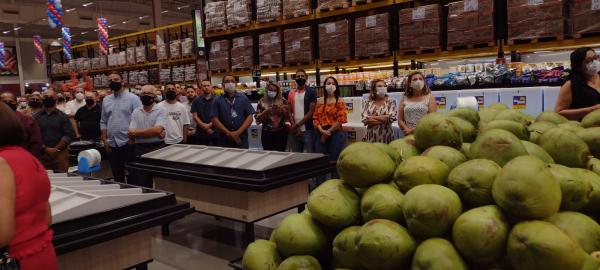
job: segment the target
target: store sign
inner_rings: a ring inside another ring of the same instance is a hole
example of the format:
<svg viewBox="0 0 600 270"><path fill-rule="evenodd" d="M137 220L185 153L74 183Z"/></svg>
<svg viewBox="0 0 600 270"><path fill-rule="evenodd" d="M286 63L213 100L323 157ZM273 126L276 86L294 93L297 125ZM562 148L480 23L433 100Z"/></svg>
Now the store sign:
<svg viewBox="0 0 600 270"><path fill-rule="evenodd" d="M257 137L258 139L258 128L250 128L250 135L251 137L256 139Z"/></svg>
<svg viewBox="0 0 600 270"><path fill-rule="evenodd" d="M435 97L435 100L437 107L438 110L442 110L446 109L447 100L446 97Z"/></svg>
<svg viewBox="0 0 600 270"><path fill-rule="evenodd" d="M353 104L354 106L353 102L345 102L345 105L347 113L349 114L353 112Z"/></svg>
<svg viewBox="0 0 600 270"><path fill-rule="evenodd" d="M475 96L476 99L480 109L483 109L484 107L484 96Z"/></svg>
<svg viewBox="0 0 600 270"><path fill-rule="evenodd" d="M203 35L202 10L195 10L194 19L196 40L196 44L198 48L203 48L205 47L205 43Z"/></svg>
<svg viewBox="0 0 600 270"><path fill-rule="evenodd" d="M527 97L525 96L513 96L513 109L526 109L527 105Z"/></svg>

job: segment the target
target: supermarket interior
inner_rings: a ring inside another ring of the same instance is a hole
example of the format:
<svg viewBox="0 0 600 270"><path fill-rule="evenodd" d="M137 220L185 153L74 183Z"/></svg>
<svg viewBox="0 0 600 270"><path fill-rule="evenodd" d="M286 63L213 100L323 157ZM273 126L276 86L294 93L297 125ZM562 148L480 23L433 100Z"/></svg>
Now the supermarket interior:
<svg viewBox="0 0 600 270"><path fill-rule="evenodd" d="M600 0L46 0L0 0L0 251L0 270L119 270L123 269L156 270L309 270L332 269L372 270L391 269L436 270L464 269L497 270L600 270Z"/></svg>

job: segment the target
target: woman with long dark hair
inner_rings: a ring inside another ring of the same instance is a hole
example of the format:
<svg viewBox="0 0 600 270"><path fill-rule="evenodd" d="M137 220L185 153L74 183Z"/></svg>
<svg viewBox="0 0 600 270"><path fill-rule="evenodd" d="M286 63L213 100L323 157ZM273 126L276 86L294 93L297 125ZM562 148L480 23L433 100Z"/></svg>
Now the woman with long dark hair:
<svg viewBox="0 0 600 270"><path fill-rule="evenodd" d="M323 84L325 90L323 97L318 99L313 117L313 123L318 132L318 139L315 146L316 152L327 154L331 161L337 161L340 153L346 145L347 139L347 135L342 129L342 124L347 123L347 113L343 99L339 98L340 92L338 81L333 77L327 77Z"/></svg>
<svg viewBox="0 0 600 270"><path fill-rule="evenodd" d="M579 120L589 113L600 108L600 58L592 48L585 47L579 48L572 52L570 56L571 64L571 70L570 79L561 87L555 108L555 111L572 120Z"/></svg>
<svg viewBox="0 0 600 270"><path fill-rule="evenodd" d="M417 123L422 118L427 114L436 111L436 106L435 99L425 81L424 75L420 72L413 72L408 77L405 83L405 87L404 96L401 102L398 114L398 123L405 136L413 133Z"/></svg>

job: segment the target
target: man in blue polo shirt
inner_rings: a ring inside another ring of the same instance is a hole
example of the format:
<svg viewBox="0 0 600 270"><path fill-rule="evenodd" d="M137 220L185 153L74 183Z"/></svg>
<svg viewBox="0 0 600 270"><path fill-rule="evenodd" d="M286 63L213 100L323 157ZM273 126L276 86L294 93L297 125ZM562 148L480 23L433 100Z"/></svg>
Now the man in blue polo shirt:
<svg viewBox="0 0 600 270"><path fill-rule="evenodd" d="M236 91L236 85L235 78L229 74L223 78L222 82L225 92L225 94L216 98L213 103L210 116L213 126L219 131L218 141L219 146L224 147L241 148L248 149L248 134L247 129L252 124L255 111L247 97L243 94Z"/></svg>

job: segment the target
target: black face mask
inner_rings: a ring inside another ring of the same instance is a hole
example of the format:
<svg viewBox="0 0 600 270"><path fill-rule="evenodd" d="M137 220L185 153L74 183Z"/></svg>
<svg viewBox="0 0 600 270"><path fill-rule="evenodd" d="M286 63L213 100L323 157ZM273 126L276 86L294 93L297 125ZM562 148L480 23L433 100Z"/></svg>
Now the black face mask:
<svg viewBox="0 0 600 270"><path fill-rule="evenodd" d="M33 100L28 102L28 106L35 109L40 108L42 105L41 101Z"/></svg>
<svg viewBox="0 0 600 270"><path fill-rule="evenodd" d="M43 106L46 108L51 108L55 106L56 104L56 100L50 97L45 97L47 98L44 98L42 102L43 102Z"/></svg>
<svg viewBox="0 0 600 270"><path fill-rule="evenodd" d="M122 83L120 82L111 81L109 84L109 88L114 92L116 92L120 90L121 90L122 86Z"/></svg>
<svg viewBox="0 0 600 270"><path fill-rule="evenodd" d="M17 107L17 104L8 102L3 102L8 106L14 111L16 111Z"/></svg>
<svg viewBox="0 0 600 270"><path fill-rule="evenodd" d="M86 99L85 98L86 104L87 106L91 106L94 105L94 101L95 103L94 99L90 98Z"/></svg>
<svg viewBox="0 0 600 270"><path fill-rule="evenodd" d="M58 102L64 102L65 100L65 98L61 97L59 99L58 97Z"/></svg>
<svg viewBox="0 0 600 270"><path fill-rule="evenodd" d="M167 100L174 100L176 98L177 94L175 91L167 91L165 96Z"/></svg>
<svg viewBox="0 0 600 270"><path fill-rule="evenodd" d="M306 79L302 78L298 78L295 80L298 86L299 87L303 87L306 83Z"/></svg>
<svg viewBox="0 0 600 270"><path fill-rule="evenodd" d="M154 102L154 98L151 96L140 96L140 98L142 102L143 105L146 106L152 105Z"/></svg>

